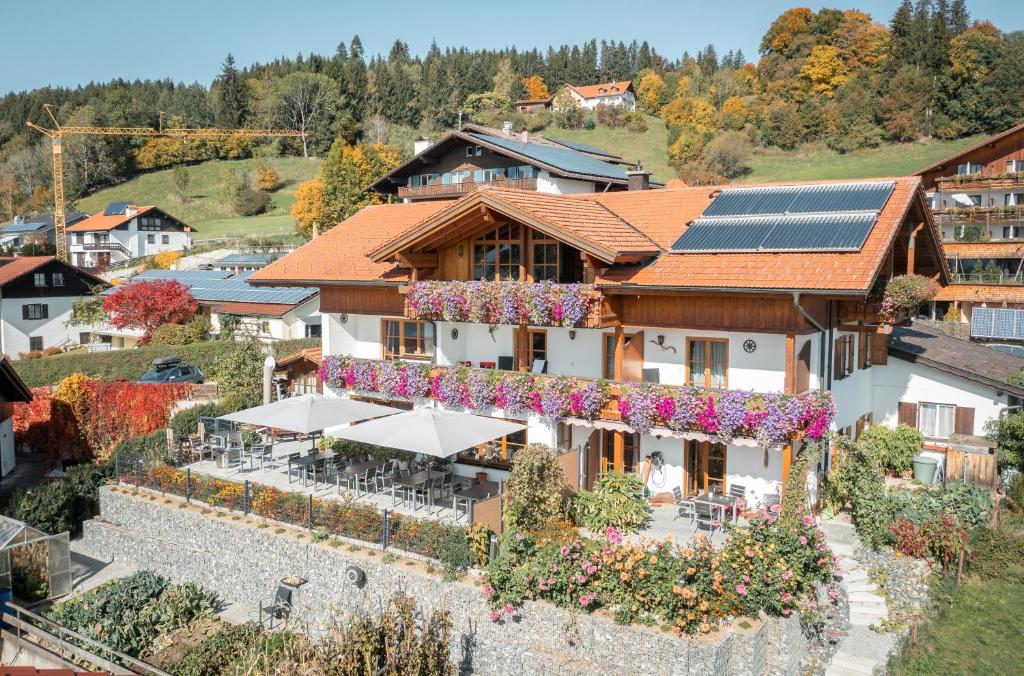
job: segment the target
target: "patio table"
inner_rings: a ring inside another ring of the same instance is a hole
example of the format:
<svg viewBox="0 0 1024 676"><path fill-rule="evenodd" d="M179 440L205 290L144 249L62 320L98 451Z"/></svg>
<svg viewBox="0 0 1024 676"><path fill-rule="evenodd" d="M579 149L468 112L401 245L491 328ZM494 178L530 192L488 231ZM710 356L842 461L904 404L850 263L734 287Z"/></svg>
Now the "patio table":
<svg viewBox="0 0 1024 676"><path fill-rule="evenodd" d="M410 475L406 477L396 477L392 483L392 491L393 505L397 504L396 490L396 486L417 489L431 479L442 478L447 474L445 472L433 470L424 470ZM415 505L414 500L414 510L418 509Z"/></svg>
<svg viewBox="0 0 1024 676"><path fill-rule="evenodd" d="M321 453L311 454L294 458L288 460L288 482L291 483L291 473L290 469L293 464L301 468L303 473L303 487L307 486L308 474L309 468L316 462L329 460L336 455L332 452L319 452Z"/></svg>
<svg viewBox="0 0 1024 676"><path fill-rule="evenodd" d="M499 487L498 482L485 481L467 488L453 491L453 511L456 511L457 500L461 499L467 501L467 513L471 515L472 511L471 506L477 502L491 497L497 494Z"/></svg>
<svg viewBox="0 0 1024 676"><path fill-rule="evenodd" d="M719 494L713 495L704 494L700 496L693 498L693 502L698 502L710 505L718 509L721 515L720 521L725 523L725 510L729 507L733 507L733 520L736 521L737 517L735 506L737 498L731 496Z"/></svg>

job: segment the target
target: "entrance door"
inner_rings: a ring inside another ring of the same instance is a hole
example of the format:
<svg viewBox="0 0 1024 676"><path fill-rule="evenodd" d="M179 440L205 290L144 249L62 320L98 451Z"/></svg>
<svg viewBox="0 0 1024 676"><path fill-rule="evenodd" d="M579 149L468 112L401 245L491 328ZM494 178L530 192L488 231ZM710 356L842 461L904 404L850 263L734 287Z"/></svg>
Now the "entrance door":
<svg viewBox="0 0 1024 676"><path fill-rule="evenodd" d="M726 466L726 446L722 444L715 444L690 440L686 444L685 452L684 483L683 488L686 496L690 496L711 491L721 494L726 490L725 470Z"/></svg>
<svg viewBox="0 0 1024 676"><path fill-rule="evenodd" d="M623 349L622 372L622 380L632 382L643 382L644 346L644 333L641 331L632 335L627 338Z"/></svg>
<svg viewBox="0 0 1024 676"><path fill-rule="evenodd" d="M609 430L603 430L602 435L602 445L601 468L602 472L614 470L623 473L634 472L639 462L639 433L628 433Z"/></svg>

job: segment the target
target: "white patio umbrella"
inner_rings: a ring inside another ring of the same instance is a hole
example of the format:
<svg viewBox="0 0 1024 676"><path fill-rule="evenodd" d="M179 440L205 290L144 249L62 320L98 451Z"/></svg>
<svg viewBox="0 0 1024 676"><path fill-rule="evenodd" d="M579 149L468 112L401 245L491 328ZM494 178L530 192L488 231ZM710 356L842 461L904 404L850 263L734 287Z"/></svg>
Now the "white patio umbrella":
<svg viewBox="0 0 1024 676"><path fill-rule="evenodd" d="M329 397L321 394L312 393L284 399L223 416L219 419L240 423L249 424L307 434L318 432L334 426L388 416L400 412L400 409L355 400Z"/></svg>
<svg viewBox="0 0 1024 676"><path fill-rule="evenodd" d="M524 429L526 425L493 418L432 408L420 408L391 416L372 420L335 432L334 436L344 439L445 458L464 450Z"/></svg>

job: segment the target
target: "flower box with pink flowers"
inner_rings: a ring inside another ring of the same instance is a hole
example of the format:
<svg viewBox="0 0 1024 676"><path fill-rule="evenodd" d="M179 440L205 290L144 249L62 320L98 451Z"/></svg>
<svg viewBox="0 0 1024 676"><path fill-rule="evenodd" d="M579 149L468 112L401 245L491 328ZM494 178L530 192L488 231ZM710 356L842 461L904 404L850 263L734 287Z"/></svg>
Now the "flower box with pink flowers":
<svg viewBox="0 0 1024 676"><path fill-rule="evenodd" d="M405 316L410 319L512 325L525 325L576 328L600 328L601 296L592 285L544 282L534 283L513 281L501 282L422 281L411 284L406 294Z"/></svg>

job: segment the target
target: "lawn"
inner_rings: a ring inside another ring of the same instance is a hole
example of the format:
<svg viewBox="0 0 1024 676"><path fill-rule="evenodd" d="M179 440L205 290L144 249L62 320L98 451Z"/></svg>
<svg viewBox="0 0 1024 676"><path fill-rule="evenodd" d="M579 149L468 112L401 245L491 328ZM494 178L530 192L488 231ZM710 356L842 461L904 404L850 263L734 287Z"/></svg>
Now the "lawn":
<svg viewBox="0 0 1024 676"><path fill-rule="evenodd" d="M567 130L551 126L542 133L545 137L587 144L616 154L630 161L641 161L645 169L651 171L653 180L660 182L665 182L675 177L675 173L668 164L667 149L668 132L664 123L658 118L648 115L644 115L649 127L648 132L641 134L635 134L625 129L615 129L599 126L592 129Z"/></svg>
<svg viewBox="0 0 1024 676"><path fill-rule="evenodd" d="M979 141L983 136L974 136L953 141L927 141L903 144L885 144L877 148L841 154L816 145L788 152L774 149L764 150L754 154L750 161L751 171L740 181L773 181L864 178L908 175Z"/></svg>
<svg viewBox="0 0 1024 676"><path fill-rule="evenodd" d="M294 220L290 215L290 209L295 199L294 194L297 184L316 175L320 160L301 158L269 158L265 160L252 159L238 160L213 160L188 167L190 182L189 199L183 202L175 196L172 184L172 170L161 170L140 175L122 184L99 191L77 201L75 208L92 213L101 212L108 203L114 201L131 200L139 204L159 206L194 227L196 240L218 237L242 237L252 235L271 235L290 234L294 232ZM282 180L282 185L271 194L271 205L267 213L252 217L239 217L233 214L222 193L221 176L229 167L240 173L253 171L260 162L266 162L274 166Z"/></svg>
<svg viewBox="0 0 1024 676"><path fill-rule="evenodd" d="M1006 674L1021 673L1021 661L1024 651L1024 585L1004 582L971 580L966 582L954 596L952 605L939 616L921 626L916 643L892 673L903 675L981 674Z"/></svg>

